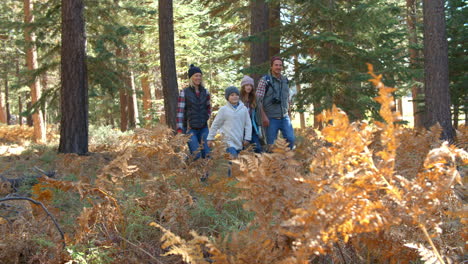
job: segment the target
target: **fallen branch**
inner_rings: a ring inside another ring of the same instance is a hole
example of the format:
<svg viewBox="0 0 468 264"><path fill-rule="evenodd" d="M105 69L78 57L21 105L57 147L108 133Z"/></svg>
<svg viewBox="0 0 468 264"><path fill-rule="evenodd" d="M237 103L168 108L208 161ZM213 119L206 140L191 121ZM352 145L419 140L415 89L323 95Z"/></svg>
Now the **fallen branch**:
<svg viewBox="0 0 468 264"><path fill-rule="evenodd" d="M25 197L8 197L6 198L1 198L0 201L1 202L13 200L25 200L30 202L36 205L40 205L42 208L52 220L60 234L63 242L63 246L66 247L64 234L55 218L47 209L42 202L37 201L33 199Z"/></svg>
<svg viewBox="0 0 468 264"><path fill-rule="evenodd" d="M138 249L147 255L152 259L156 261L157 263L161 263L162 264L162 262L155 257L150 253L137 245L133 243L121 236L118 237L123 240L129 244L133 246L137 249Z"/></svg>

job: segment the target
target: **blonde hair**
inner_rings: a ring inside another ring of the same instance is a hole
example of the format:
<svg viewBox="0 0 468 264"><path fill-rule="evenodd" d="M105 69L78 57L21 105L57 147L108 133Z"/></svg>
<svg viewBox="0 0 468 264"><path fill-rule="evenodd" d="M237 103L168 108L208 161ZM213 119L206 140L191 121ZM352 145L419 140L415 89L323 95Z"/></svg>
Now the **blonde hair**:
<svg viewBox="0 0 468 264"><path fill-rule="evenodd" d="M196 86L194 84L192 78L193 77L189 78L189 86L194 87ZM203 80L202 78L200 85L200 86L205 87L204 84Z"/></svg>
<svg viewBox="0 0 468 264"><path fill-rule="evenodd" d="M250 84L246 84L241 87L240 96L241 101L244 98L247 93L245 90L245 87L248 85L250 85L252 88L251 92L248 94L248 98L249 108L256 108L256 98L254 86ZM244 103L246 103L245 101Z"/></svg>

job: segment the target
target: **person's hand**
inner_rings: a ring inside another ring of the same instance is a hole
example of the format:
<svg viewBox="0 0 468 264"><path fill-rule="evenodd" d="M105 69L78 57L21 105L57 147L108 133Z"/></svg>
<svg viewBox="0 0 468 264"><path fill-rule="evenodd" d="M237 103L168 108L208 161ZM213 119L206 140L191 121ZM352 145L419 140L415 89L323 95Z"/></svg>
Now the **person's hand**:
<svg viewBox="0 0 468 264"><path fill-rule="evenodd" d="M270 122L269 123L269 119L268 118L264 118L262 121L262 125L265 127L268 127Z"/></svg>
<svg viewBox="0 0 468 264"><path fill-rule="evenodd" d="M213 140L209 140L207 141L208 147L213 148L214 146L214 141Z"/></svg>
<svg viewBox="0 0 468 264"><path fill-rule="evenodd" d="M245 140L244 139L243 144L244 147L249 145L249 142Z"/></svg>

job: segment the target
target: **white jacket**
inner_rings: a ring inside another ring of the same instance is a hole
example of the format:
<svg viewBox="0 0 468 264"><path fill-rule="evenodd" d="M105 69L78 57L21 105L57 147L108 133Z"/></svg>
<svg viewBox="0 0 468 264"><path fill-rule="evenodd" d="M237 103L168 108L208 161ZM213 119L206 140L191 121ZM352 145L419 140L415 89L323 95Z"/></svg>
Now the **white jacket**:
<svg viewBox="0 0 468 264"><path fill-rule="evenodd" d="M234 108L229 102L224 106L220 108L212 124L208 135L207 140L213 140L217 132L224 135L224 140L228 147L233 147L237 150L241 150L243 147L243 140L251 140L252 130L252 126L251 121L248 110L240 100L237 108Z"/></svg>

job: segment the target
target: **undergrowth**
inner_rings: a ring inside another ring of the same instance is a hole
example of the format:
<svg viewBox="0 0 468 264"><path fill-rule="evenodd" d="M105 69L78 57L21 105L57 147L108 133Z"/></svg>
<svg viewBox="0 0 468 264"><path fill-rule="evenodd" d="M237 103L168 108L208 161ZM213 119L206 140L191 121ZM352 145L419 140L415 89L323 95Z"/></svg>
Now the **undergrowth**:
<svg viewBox="0 0 468 264"><path fill-rule="evenodd" d="M43 209L26 201L0 202L0 263L30 262L35 263L230 263L421 263L454 263L463 261L467 230L463 179L458 173L468 164L468 155L464 150L439 141L440 127L435 127L429 131L415 131L398 125L399 114L391 111L393 89L384 86L371 69L372 81L380 91L376 101L381 104L381 122L350 122L346 114L337 108L324 112L321 117L325 127L320 131L309 128L297 131L297 148L292 152L284 140L278 140L271 153L259 154L243 150L239 159L233 161L233 177L227 178L227 156L221 143L217 143L210 159L192 161L187 148L188 136L175 134L163 125L124 134L108 129L95 129L90 155L57 154L50 149L31 146L22 154L4 155L1 159L2 175L9 177L31 174L34 166L56 172L54 177L42 177L23 185L23 194L43 203L64 229L65 241L61 240L57 230ZM4 181L0 186L0 194L11 196L13 191ZM467 131L463 126L457 136L466 141ZM199 180L207 171L210 175L206 183ZM13 133L1 127L4 136Z"/></svg>

